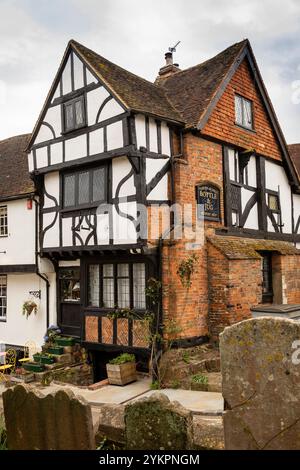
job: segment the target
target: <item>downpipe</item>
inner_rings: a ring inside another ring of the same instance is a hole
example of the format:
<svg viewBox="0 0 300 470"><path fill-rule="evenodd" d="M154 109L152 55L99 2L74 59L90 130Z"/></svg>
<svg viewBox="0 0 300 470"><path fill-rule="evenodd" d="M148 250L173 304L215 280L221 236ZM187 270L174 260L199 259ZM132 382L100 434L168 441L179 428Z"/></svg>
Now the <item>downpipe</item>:
<svg viewBox="0 0 300 470"><path fill-rule="evenodd" d="M50 321L49 306L50 283L47 277L41 274L39 270L38 257L38 230L39 226L38 221L38 209L40 204L39 201L34 198L33 199L33 200L35 204L35 257L36 275L44 281L46 285L46 329L48 329Z"/></svg>

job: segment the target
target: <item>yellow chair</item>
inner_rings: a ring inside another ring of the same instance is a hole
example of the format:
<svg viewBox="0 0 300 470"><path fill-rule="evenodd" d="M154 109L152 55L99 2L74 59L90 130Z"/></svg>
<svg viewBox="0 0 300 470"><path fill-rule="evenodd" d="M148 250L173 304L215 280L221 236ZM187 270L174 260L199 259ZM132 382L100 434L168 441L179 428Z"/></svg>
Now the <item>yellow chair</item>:
<svg viewBox="0 0 300 470"><path fill-rule="evenodd" d="M4 365L1 365L0 368L0 373L5 374L9 371L12 372L14 372L16 367L16 362L17 354L15 350L13 349L8 349L5 356L5 361Z"/></svg>
<svg viewBox="0 0 300 470"><path fill-rule="evenodd" d="M34 355L37 351L37 348L35 343L32 341L27 341L24 346L24 356L23 358L18 360L21 366L22 365L25 363L33 360L33 353Z"/></svg>

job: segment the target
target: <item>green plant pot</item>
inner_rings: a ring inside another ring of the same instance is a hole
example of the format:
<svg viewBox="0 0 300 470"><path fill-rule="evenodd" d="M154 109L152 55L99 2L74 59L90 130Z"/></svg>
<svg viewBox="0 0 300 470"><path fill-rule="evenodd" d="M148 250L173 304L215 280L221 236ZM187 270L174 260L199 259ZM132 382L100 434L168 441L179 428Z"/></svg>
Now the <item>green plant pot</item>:
<svg viewBox="0 0 300 470"><path fill-rule="evenodd" d="M26 371L33 372L42 372L45 370L45 366L43 364L34 362L27 362L29 363L25 363L23 367Z"/></svg>
<svg viewBox="0 0 300 470"><path fill-rule="evenodd" d="M53 364L55 361L53 357L46 356L40 355L33 355L34 361L38 363L45 364Z"/></svg>
<svg viewBox="0 0 300 470"><path fill-rule="evenodd" d="M49 348L48 347L47 352L50 354L58 355L62 355L64 352L64 348L61 346L54 346Z"/></svg>
<svg viewBox="0 0 300 470"><path fill-rule="evenodd" d="M61 337L63 338L58 338L56 339L56 343L60 346L73 346L75 343L75 339L71 337Z"/></svg>

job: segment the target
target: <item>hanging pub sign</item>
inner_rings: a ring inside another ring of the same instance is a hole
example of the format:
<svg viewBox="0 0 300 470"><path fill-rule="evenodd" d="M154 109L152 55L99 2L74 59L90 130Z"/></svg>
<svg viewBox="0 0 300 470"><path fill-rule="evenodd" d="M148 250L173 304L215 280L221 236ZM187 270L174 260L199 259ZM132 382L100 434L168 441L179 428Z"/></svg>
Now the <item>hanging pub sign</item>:
<svg viewBox="0 0 300 470"><path fill-rule="evenodd" d="M196 187L196 191L197 201L198 206L197 211L198 219L203 217L207 220L211 220L220 221L220 192L219 188L212 184L206 183L200 185Z"/></svg>

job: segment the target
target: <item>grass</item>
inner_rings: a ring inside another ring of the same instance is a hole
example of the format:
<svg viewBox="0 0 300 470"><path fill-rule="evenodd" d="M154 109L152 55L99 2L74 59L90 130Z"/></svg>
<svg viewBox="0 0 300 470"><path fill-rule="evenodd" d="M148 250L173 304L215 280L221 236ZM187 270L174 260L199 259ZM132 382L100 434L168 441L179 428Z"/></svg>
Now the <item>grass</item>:
<svg viewBox="0 0 300 470"><path fill-rule="evenodd" d="M208 377L202 374L196 374L192 376L192 380L194 383L206 385L208 384Z"/></svg>

